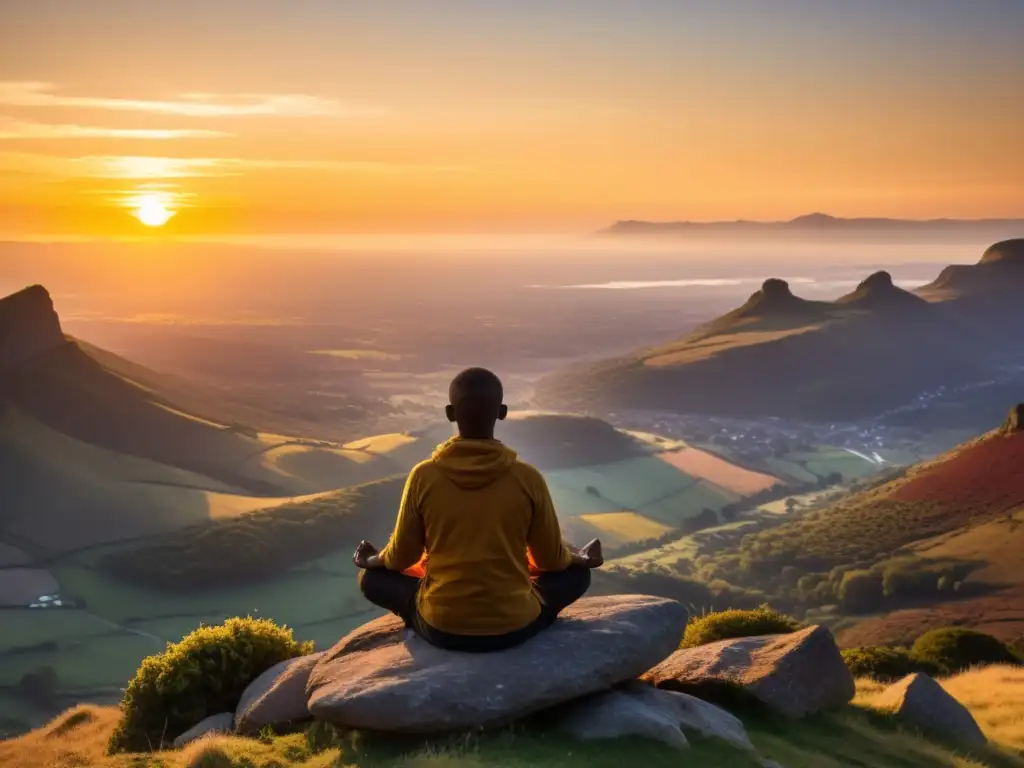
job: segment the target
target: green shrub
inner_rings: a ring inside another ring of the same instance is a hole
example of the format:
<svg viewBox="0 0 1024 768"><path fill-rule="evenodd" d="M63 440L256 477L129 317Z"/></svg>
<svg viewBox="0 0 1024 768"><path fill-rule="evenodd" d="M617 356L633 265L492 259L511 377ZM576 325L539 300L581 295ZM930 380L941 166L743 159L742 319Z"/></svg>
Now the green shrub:
<svg viewBox="0 0 1024 768"><path fill-rule="evenodd" d="M881 647L854 648L841 651L843 658L854 677L865 677L884 682L894 682L912 673L923 672L934 675L937 671L932 664L914 659L907 648Z"/></svg>
<svg viewBox="0 0 1024 768"><path fill-rule="evenodd" d="M688 624L680 648L691 648L726 639L775 634L788 634L800 629L801 625L795 619L772 610L766 604L752 610L731 610L716 612L693 618Z"/></svg>
<svg viewBox="0 0 1024 768"><path fill-rule="evenodd" d="M163 653L146 658L126 689L121 705L121 719L107 746L110 753L157 750L206 717L223 711L234 711L245 688L258 676L276 663L312 652L312 643L296 643L290 630L265 619L231 618L221 625L200 627L177 643L169 644Z"/></svg>
<svg viewBox="0 0 1024 768"><path fill-rule="evenodd" d="M58 690L59 679L57 673L52 666L43 666L25 674L20 678L19 689L23 696L36 706L42 708L54 707Z"/></svg>
<svg viewBox="0 0 1024 768"><path fill-rule="evenodd" d="M959 672L972 666L999 663L1019 663L1018 657L1001 641L990 635L968 629L951 627L929 631L918 638L912 646L910 653L915 660L933 665L940 673L949 674Z"/></svg>
<svg viewBox="0 0 1024 768"><path fill-rule="evenodd" d="M845 572L837 590L837 595L844 609L853 612L869 612L878 608L882 601L882 576L876 572L865 570L852 570Z"/></svg>
<svg viewBox="0 0 1024 768"><path fill-rule="evenodd" d="M885 563L883 570L883 589L885 596L900 599L933 598L944 592L953 591L953 585L967 577L972 569L971 563L963 563L922 559L906 560L901 559Z"/></svg>

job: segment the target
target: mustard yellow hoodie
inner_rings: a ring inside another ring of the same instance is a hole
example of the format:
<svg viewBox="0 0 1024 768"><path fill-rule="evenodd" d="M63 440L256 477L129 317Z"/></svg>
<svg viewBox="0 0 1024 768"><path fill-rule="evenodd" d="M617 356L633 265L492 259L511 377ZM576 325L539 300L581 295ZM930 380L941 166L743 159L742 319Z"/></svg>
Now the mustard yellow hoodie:
<svg viewBox="0 0 1024 768"><path fill-rule="evenodd" d="M537 469L517 459L517 454L498 441L455 438L437 447L430 459L417 465L408 476L394 533L380 556L387 569L401 571L417 563L426 551L425 574L418 596L418 609L424 622L449 634L478 636L499 635L525 627L537 618L542 608L529 576L527 548L540 571L562 571L570 565L573 556L562 540L559 524L546 483Z"/></svg>

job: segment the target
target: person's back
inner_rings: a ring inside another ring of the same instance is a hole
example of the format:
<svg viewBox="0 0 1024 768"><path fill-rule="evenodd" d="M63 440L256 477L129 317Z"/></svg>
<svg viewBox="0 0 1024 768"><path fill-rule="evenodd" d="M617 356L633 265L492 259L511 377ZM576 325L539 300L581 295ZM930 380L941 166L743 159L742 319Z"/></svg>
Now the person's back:
<svg viewBox="0 0 1024 768"><path fill-rule="evenodd" d="M581 596L589 585L589 568L601 565L600 543L595 541L580 553L574 553L563 543L557 517L544 479L536 469L518 460L515 452L493 438L494 423L506 414L497 377L481 369L469 369L452 382L448 419L458 421L460 436L438 447L430 459L416 466L409 475L395 531L387 547L378 555L365 541L355 553L356 564L366 569L360 583L369 600L402 616L410 626L435 645L462 650L496 650L520 643L553 622L558 612ZM426 571L422 581L400 573L422 561ZM527 550L541 576L532 581Z"/></svg>
<svg viewBox="0 0 1024 768"><path fill-rule="evenodd" d="M429 554L424 578L418 594L418 607L425 622L446 633L469 635L498 635L518 629L537 619L541 606L530 579L526 553L528 547L541 570L562 571L572 564L572 556L562 542L553 509L544 509L544 482L537 469L517 460L516 453L496 440L454 439L438 447L431 459L417 466L410 475L408 494L423 523L425 549ZM399 571L418 561L423 551L398 552L390 545L380 554L386 566Z"/></svg>

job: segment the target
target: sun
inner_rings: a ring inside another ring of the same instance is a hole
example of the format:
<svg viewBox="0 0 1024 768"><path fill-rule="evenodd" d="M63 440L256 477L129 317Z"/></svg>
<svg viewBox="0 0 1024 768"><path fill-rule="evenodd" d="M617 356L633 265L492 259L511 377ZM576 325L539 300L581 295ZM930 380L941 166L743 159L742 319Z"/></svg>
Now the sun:
<svg viewBox="0 0 1024 768"><path fill-rule="evenodd" d="M158 194L150 193L141 195L135 199L133 213L141 223L149 227L159 227L165 225L176 213L168 208L163 197Z"/></svg>

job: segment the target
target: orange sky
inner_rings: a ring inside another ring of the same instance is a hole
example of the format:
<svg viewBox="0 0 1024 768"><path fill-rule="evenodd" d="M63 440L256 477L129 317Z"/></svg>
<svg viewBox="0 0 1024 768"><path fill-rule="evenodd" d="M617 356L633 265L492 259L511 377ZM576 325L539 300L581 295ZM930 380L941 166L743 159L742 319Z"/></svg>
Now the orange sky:
<svg viewBox="0 0 1024 768"><path fill-rule="evenodd" d="M140 3L130 0L54 1L0 4L0 236L135 235L145 230L128 210L147 194L177 212L161 232L194 235L374 232L587 231L621 218L679 219L786 218L817 209L838 215L1024 217L1024 48L1024 5L991 0L960 4L945 0L845 3L662 0L495 4L448 0L427 4L393 0L364 4L321 0Z"/></svg>

